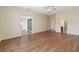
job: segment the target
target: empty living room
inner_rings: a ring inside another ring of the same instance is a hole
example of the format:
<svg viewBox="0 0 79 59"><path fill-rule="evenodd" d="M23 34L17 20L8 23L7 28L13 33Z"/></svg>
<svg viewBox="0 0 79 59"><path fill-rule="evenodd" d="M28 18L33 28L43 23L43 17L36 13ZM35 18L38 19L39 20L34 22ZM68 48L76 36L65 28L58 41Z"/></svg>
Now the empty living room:
<svg viewBox="0 0 79 59"><path fill-rule="evenodd" d="M0 52L79 52L79 6L0 6Z"/></svg>

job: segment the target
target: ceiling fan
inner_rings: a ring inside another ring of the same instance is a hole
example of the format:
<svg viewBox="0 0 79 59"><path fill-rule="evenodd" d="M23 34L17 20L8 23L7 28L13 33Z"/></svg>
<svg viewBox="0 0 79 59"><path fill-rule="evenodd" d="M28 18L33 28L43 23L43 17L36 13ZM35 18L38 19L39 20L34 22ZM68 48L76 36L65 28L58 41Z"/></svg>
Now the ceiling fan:
<svg viewBox="0 0 79 59"><path fill-rule="evenodd" d="M54 6L46 6L42 8L44 9L42 10L48 11L46 12L50 12L56 10L56 7Z"/></svg>

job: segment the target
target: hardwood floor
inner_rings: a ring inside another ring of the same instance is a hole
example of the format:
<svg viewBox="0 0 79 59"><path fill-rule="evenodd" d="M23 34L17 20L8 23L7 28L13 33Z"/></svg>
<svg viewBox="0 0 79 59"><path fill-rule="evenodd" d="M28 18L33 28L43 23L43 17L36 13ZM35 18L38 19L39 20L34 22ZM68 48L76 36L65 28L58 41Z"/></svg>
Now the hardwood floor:
<svg viewBox="0 0 79 59"><path fill-rule="evenodd" d="M74 52L79 51L79 36L69 35L61 33L52 32L50 31L45 31L47 32L43 32L31 35L27 36L24 36L12 39L4 40L0 42L0 51L3 52Z"/></svg>

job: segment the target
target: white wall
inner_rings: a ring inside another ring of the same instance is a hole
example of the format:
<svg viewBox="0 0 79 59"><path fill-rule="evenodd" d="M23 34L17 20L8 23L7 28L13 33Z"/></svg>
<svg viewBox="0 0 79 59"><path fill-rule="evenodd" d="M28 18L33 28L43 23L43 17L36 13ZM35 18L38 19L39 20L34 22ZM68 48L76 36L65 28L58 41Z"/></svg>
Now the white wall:
<svg viewBox="0 0 79 59"><path fill-rule="evenodd" d="M40 31L45 31L49 30L49 17L47 15L43 15L31 12L21 8L17 7L0 7L0 40L2 40L15 37L20 36L21 36L21 32L20 23L21 16L24 15L32 17L32 30L33 28L32 33L42 32Z"/></svg>
<svg viewBox="0 0 79 59"><path fill-rule="evenodd" d="M52 15L51 17L50 15L50 29L54 31L55 31L55 25L56 15Z"/></svg>
<svg viewBox="0 0 79 59"><path fill-rule="evenodd" d="M49 28L50 24L49 26L49 20L50 20L48 16L42 15L38 14L40 15L36 14L33 16L33 23L32 21L33 25L32 23L33 29L33 31L31 32L35 33L45 31L49 30L50 26Z"/></svg>
<svg viewBox="0 0 79 59"><path fill-rule="evenodd" d="M67 20L67 33L70 34L79 35L79 8L76 8L71 10L67 11L69 10L61 12L60 12L56 14L56 26L55 30L58 32L62 31L60 29L60 20L63 18L66 22Z"/></svg>
<svg viewBox="0 0 79 59"><path fill-rule="evenodd" d="M20 25L19 27L20 23L18 22L20 22L19 19L20 16L18 14L18 10L14 8L2 7L0 7L0 40L6 39L14 37L20 36Z"/></svg>

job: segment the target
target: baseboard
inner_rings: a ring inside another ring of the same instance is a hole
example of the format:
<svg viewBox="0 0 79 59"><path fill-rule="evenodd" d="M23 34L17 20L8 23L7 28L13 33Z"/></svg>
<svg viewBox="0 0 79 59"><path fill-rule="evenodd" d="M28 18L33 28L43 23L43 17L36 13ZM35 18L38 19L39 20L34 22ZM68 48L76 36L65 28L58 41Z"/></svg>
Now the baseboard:
<svg viewBox="0 0 79 59"><path fill-rule="evenodd" d="M32 35L41 33L50 31L51 32L61 33L62 32L57 32L53 30L49 30L40 32L32 33L31 32ZM22 37L21 36L17 36L15 37L14 37L6 39L0 40L0 42L6 40L18 38ZM65 33L65 34L73 36L79 36L79 35L69 34L70 33Z"/></svg>
<svg viewBox="0 0 79 59"><path fill-rule="evenodd" d="M0 40L0 42L6 40L13 39L21 37L22 36L15 36L15 37L4 39Z"/></svg>
<svg viewBox="0 0 79 59"><path fill-rule="evenodd" d="M34 32L30 34L35 34L44 32L51 31L49 30L45 30L47 31L35 32Z"/></svg>
<svg viewBox="0 0 79 59"><path fill-rule="evenodd" d="M79 36L79 35L68 33L66 34L74 36Z"/></svg>
<svg viewBox="0 0 79 59"><path fill-rule="evenodd" d="M0 40L0 42L5 40L14 39L22 37L23 36L16 36L11 38L5 39ZM33 35L36 34L44 32L48 32L47 31L43 31L41 32L31 33L29 33ZM48 31L49 31L49 30L48 29Z"/></svg>
<svg viewBox="0 0 79 59"><path fill-rule="evenodd" d="M79 36L79 35L68 33L64 32L63 34L65 34L73 36ZM54 31L57 33L62 33L60 32Z"/></svg>

